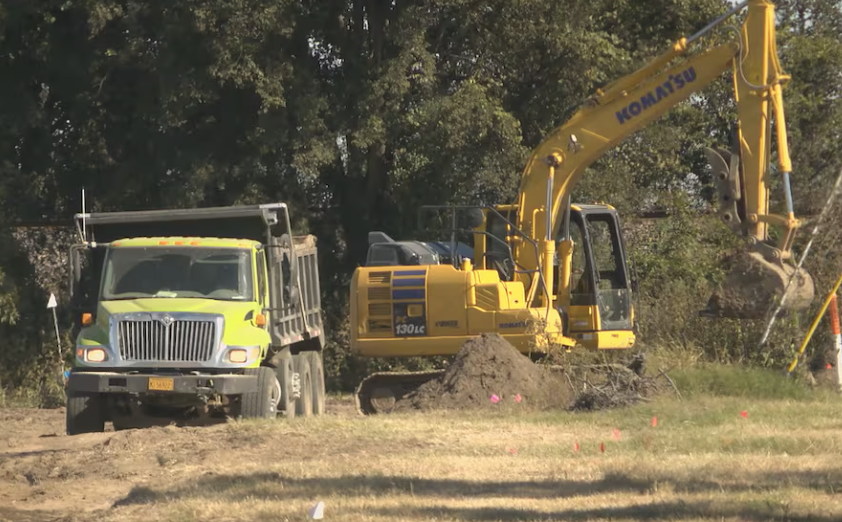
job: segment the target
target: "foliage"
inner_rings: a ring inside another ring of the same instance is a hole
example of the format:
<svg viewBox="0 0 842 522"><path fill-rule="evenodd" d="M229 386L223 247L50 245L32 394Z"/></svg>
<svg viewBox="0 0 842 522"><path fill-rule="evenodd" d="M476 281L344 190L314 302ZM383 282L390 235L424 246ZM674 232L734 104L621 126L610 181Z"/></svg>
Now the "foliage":
<svg viewBox="0 0 842 522"><path fill-rule="evenodd" d="M69 347L72 321L63 287L67 238L12 239L9 228L14 222L69 218L80 207L79 188L86 187L94 210L208 206L281 200L289 202L296 229L319 236L322 288L330 336L328 369L330 387L348 389L368 370L391 367L394 361L361 361L347 353L348 287L352 270L365 258L368 230L379 229L397 237L420 236L416 213L422 204L513 202L525 158L547 133L564 122L591 93L638 67L725 11L730 3L723 0L600 0L593 2L530 0L402 0L384 3L355 0L182 0L158 4L133 0L48 0L0 4L0 195L5 203L0 212L0 374L10 386L44 381L54 355L52 320L43 306L50 291L57 292L63 305L59 318ZM625 216L626 240L641 288L637 297L643 346L664 346L715 361L745 360L776 367L787 361L816 308L778 323L766 347L758 353L755 344L764 325L728 321L712 324L696 317L737 241L709 212L716 199L702 150L709 145L729 146L734 113L729 74L609 152L591 167L573 194L578 201L608 200ZM784 69L793 76L785 91L797 215L816 219L842 165L842 9L830 0L780 1L779 49ZM837 276L841 252L835 247L840 211L831 213L806 262L821 294ZM634 219L635 212L667 207L671 217L655 223ZM775 209L784 208L774 168L771 182ZM399 361L403 368L422 368L441 361ZM801 233L795 251L802 252L809 234ZM710 42L730 36L718 30ZM814 345L826 343L826 334L819 334Z"/></svg>

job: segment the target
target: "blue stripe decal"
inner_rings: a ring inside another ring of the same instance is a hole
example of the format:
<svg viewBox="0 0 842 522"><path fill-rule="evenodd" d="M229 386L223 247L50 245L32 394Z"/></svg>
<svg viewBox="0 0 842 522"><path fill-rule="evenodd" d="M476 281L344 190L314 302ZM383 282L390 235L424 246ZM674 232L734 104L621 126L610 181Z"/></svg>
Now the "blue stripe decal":
<svg viewBox="0 0 842 522"><path fill-rule="evenodd" d="M427 272L426 270L409 270L401 271L395 270L397 271L393 271L393 274L398 277L403 276L425 276Z"/></svg>
<svg viewBox="0 0 842 522"><path fill-rule="evenodd" d="M404 279L397 279L393 280L392 285L395 287L402 287L425 286L425 278L408 278Z"/></svg>
<svg viewBox="0 0 842 522"><path fill-rule="evenodd" d="M425 289L404 289L402 290L392 290L392 299L398 300L401 299L425 299Z"/></svg>

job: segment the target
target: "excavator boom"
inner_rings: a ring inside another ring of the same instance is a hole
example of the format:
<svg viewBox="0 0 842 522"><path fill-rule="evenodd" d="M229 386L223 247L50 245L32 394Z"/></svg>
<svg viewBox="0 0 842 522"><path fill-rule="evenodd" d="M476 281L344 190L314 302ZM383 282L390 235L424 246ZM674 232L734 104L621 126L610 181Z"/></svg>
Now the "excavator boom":
<svg viewBox="0 0 842 522"><path fill-rule="evenodd" d="M733 8L731 14L748 5L748 13L736 40L699 53L662 72L664 66L690 50L689 44L723 21L724 16L689 39L681 39L668 51L637 71L596 93L587 105L551 134L532 152L523 172L518 200L517 226L534 238L553 237L561 240L561 249L568 257L573 248L565 234L559 235L567 214L573 188L590 165L608 150L708 85L730 68L733 72L734 91L738 110L737 155L717 149L707 150L720 190L720 216L731 228L748 237L748 251L735 256L731 274L710 300L706 315L723 317L760 318L771 308L771 300L783 297L785 287L789 289L785 310L803 309L813 300L814 291L810 275L783 263L791 258L791 248L795 231L801 224L794 216L790 184L791 163L788 149L781 86L788 78L781 70L776 53L774 17L774 6L766 0L749 0ZM786 205L786 216L769 213L768 174L770 159L770 130L773 117L776 125L778 159ZM543 263L542 256L513 238L513 256L523 268L519 277L527 286L533 284L534 278L528 273ZM569 260L560 259L558 299L564 306L569 287ZM777 245L769 243L769 224L781 226L784 230Z"/></svg>

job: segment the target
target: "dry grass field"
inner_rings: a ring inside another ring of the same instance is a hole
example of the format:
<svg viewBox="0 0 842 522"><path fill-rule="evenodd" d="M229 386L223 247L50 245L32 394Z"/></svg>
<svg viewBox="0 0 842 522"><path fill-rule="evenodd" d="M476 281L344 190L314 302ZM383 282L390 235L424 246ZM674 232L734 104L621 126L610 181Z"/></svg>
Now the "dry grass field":
<svg viewBox="0 0 842 522"><path fill-rule="evenodd" d="M666 521L835 522L842 519L842 398L833 393L803 391L780 380L730 375L726 380L689 374L676 381L687 390L682 400L666 396L626 409L588 413L526 413L510 407L507 412L406 414L364 418L355 414L347 397L331 399L329 416L284 422L243 422L196 428L157 428L67 437L63 433L63 410L0 409L0 520L19 522L95 521L99 522L306 521L308 510L317 500L325 503L324 520L361 521Z"/></svg>

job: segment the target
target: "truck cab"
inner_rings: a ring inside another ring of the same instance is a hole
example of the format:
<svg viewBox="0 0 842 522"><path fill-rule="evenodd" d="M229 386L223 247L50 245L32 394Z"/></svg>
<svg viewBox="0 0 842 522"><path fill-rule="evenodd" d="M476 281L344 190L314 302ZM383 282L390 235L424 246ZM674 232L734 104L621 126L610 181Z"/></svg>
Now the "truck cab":
<svg viewBox="0 0 842 522"><path fill-rule="evenodd" d="M104 261L95 314L83 315L76 363L86 367L143 367L152 363L158 367L214 366L218 368L258 366L262 352L271 344L264 311L268 308L263 246L256 241L213 238L160 237L119 239L105 248Z"/></svg>

